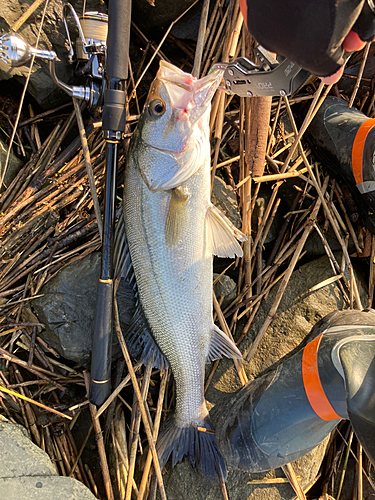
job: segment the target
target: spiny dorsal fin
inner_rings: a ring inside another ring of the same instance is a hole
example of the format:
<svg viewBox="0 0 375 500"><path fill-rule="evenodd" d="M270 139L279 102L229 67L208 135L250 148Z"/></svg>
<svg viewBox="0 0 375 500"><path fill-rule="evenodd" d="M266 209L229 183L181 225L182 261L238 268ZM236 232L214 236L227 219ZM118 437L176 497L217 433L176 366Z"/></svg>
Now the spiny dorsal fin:
<svg viewBox="0 0 375 500"><path fill-rule="evenodd" d="M212 332L212 337L210 349L206 361L207 363L211 362L217 359L221 359L223 356L234 359L238 359L242 358L242 354L236 346L228 336L215 325L214 324Z"/></svg>
<svg viewBox="0 0 375 500"><path fill-rule="evenodd" d="M131 355L146 365L150 365L158 369L166 369L169 365L165 357L161 352L152 335L152 333L140 303L134 271L126 238L125 228L125 224L122 207L121 212L118 216L118 221L115 232L115 249L114 253L115 271L114 275L116 279L123 279L128 282L133 291L136 304L136 308L130 325L125 333L125 337L127 346Z"/></svg>
<svg viewBox="0 0 375 500"><path fill-rule="evenodd" d="M133 268L131 261L129 250L126 238L125 227L125 223L122 204L117 214L118 220L115 230L114 247L114 268L115 266L114 277L115 279L119 279L122 277L128 280L131 286L135 286L135 281L134 277ZM133 278L131 279L132 274Z"/></svg>
<svg viewBox="0 0 375 500"><path fill-rule="evenodd" d="M139 302L138 305L128 329L125 334L125 338L127 346L131 355L136 358L145 365L149 365L157 369L166 369L169 365L168 361L160 350L152 334L147 320L143 312L142 306Z"/></svg>
<svg viewBox="0 0 375 500"><path fill-rule="evenodd" d="M211 253L220 257L227 257L231 258L243 256L243 251L237 240L244 241L248 238L218 209L214 205L210 205L206 214L206 234L208 249Z"/></svg>

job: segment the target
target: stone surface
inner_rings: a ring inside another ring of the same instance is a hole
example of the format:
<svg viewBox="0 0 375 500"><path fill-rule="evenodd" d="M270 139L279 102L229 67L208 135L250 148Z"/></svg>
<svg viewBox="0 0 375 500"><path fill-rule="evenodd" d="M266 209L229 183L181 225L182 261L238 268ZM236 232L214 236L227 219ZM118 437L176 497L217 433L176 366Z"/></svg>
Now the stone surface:
<svg viewBox="0 0 375 500"><path fill-rule="evenodd" d="M40 500L95 500L96 498L85 485L72 478L56 476L25 476L16 478L0 478L0 484L1 498L8 500Z"/></svg>
<svg viewBox="0 0 375 500"><path fill-rule="evenodd" d="M96 291L100 270L100 261L101 257L99 252L95 252L61 270L58 275L43 287L41 291L43 296L33 301L33 308L40 322L47 327L41 332L41 336L64 357L85 366L89 365L90 360L96 301ZM121 325L125 332L133 315L134 309L134 300L132 291L121 281L117 294ZM120 353L116 337L114 335L113 354L114 358Z"/></svg>
<svg viewBox="0 0 375 500"><path fill-rule="evenodd" d="M74 66L67 64L67 52L65 44L66 37L62 14L63 8L63 2L56 0L50 0L48 6L38 47L45 50L54 50L60 60L56 64L56 73L61 80L69 84L79 84L74 74ZM48 109L63 102L67 102L69 98L66 93L58 88L51 79L47 63L39 59L34 63L28 89L31 94L42 107ZM33 0L6 0L1 3L0 22L0 34L11 31L10 29L33 3ZM33 46L36 44L44 3L24 22L17 32L23 39ZM0 80L7 80L14 77L23 85L29 71L29 66L23 66L16 68L11 68L4 62L0 60ZM106 6L99 0L87 0L86 10L106 12ZM80 0L71 2L79 15L81 15L83 2Z"/></svg>
<svg viewBox="0 0 375 500"><path fill-rule="evenodd" d="M133 2L132 9L132 17L137 25L146 32L162 27L166 28L190 7L194 2L194 0L180 0L178 3L173 0L154 1L154 7L147 0L137 2ZM202 10L201 4L198 4L189 10L182 19L185 24L187 20L189 20Z"/></svg>
<svg viewBox="0 0 375 500"><path fill-rule="evenodd" d="M237 292L237 286L233 279L226 275L223 275L214 286L214 290L217 298L223 295L224 299L222 305L222 309L224 309L236 298ZM215 273L213 276L215 281L219 274Z"/></svg>
<svg viewBox="0 0 375 500"><path fill-rule="evenodd" d="M4 177L4 184L1 189L2 191L10 184L21 168L24 162L20 159L11 151L9 159L8 167L6 173ZM2 177L8 149L7 145L0 139L0 177Z"/></svg>
<svg viewBox="0 0 375 500"><path fill-rule="evenodd" d="M51 475L57 474L47 454L38 447L32 443L28 437L27 432L22 426L13 424L7 421L0 420L0 478L15 478L20 476Z"/></svg>
<svg viewBox="0 0 375 500"><path fill-rule="evenodd" d="M19 425L13 424L0 415L0 497L5 500L22 500L26 499L48 500L52 498L56 500L95 500L94 495L83 484L72 478L58 476L54 467L47 454L31 442L25 429Z"/></svg>
<svg viewBox="0 0 375 500"><path fill-rule="evenodd" d="M314 324L332 311L346 309L346 304L336 283L324 287L314 292L309 292L310 288L333 274L327 257L323 257L302 266L293 273L278 310L278 315L264 335L254 356L250 362L243 362L249 380L254 378L285 355L297 347L309 333ZM229 467L227 485L228 495L231 500L290 500L295 498L295 493L289 484L251 484L251 481L274 477L284 477L280 468L266 473L250 474ZM171 471L168 464L169 475L164 476L168 500L196 500L200 499L211 500L222 498L218 482L208 480L192 468L188 461L184 460ZM214 428L223 406L233 392L240 388L240 382L232 361L223 359L220 363L206 394L208 407L213 407L210 413ZM301 485L305 488L316 476L324 455L329 436L310 453L295 462L293 466L297 475L301 477ZM267 301L262 304L258 312L252 328L240 347L242 352L246 351L265 320L278 288L271 291ZM362 296L363 303L366 303L367 296L363 291Z"/></svg>
<svg viewBox="0 0 375 500"><path fill-rule="evenodd" d="M265 183L262 183L258 194L255 208L252 214L252 229L257 233L259 208L263 200L264 211L266 210L270 199L272 194L272 188ZM277 197L281 199L281 206L279 206L268 232L264 242L265 245L269 244L275 241L277 238L284 222L282 215L284 213L284 209L281 207L284 203L282 195Z"/></svg>
<svg viewBox="0 0 375 500"><path fill-rule="evenodd" d="M216 176L214 182L211 199L213 204L223 212L231 221L237 228L241 228L241 218L239 212L237 201L236 194L232 187L226 184L221 178Z"/></svg>

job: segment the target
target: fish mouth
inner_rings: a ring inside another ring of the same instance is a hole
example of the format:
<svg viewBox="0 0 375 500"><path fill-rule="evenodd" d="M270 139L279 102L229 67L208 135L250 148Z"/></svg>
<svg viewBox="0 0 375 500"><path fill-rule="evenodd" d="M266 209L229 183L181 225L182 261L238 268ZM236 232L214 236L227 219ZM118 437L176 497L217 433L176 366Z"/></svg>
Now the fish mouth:
<svg viewBox="0 0 375 500"><path fill-rule="evenodd" d="M163 83L170 98L172 106L186 111L191 125L193 125L204 113L210 104L213 96L223 76L223 70L216 70L202 78L198 79L189 74L184 72L170 63L161 60L159 70L156 78Z"/></svg>

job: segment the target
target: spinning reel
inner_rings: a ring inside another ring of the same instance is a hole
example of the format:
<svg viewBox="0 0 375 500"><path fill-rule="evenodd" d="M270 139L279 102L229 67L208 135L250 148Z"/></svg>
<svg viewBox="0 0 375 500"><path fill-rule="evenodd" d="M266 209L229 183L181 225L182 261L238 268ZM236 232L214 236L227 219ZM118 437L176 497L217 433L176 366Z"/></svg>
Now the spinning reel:
<svg viewBox="0 0 375 500"><path fill-rule="evenodd" d="M31 46L19 35L13 32L4 34L0 38L0 58L6 63L13 67L23 66L31 60L33 56L48 61L51 78L57 86L63 90L70 96L87 102L89 110L93 112L102 106L104 90L106 85L104 76L106 56L106 42L108 30L108 15L97 12L85 12L80 18L71 4L65 3L63 10L63 20L68 42L68 62L76 65L76 74L87 78L85 86L70 86L58 79L55 69L55 64L58 59L55 51L40 50ZM70 34L67 19L69 15L73 16L78 32L78 36L73 45Z"/></svg>

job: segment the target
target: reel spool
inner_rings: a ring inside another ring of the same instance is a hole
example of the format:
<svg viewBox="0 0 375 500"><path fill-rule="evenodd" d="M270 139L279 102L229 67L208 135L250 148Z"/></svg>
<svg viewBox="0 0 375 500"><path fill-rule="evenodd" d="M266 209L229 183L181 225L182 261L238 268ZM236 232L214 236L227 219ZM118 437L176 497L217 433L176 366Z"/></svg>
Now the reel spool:
<svg viewBox="0 0 375 500"><path fill-rule="evenodd" d="M63 11L63 20L68 41L69 49L68 60L71 64L77 61L78 68L83 62L86 68L78 70L78 74L93 73L91 75L101 79L104 70L105 64L106 42L108 30L108 15L97 12L86 12L80 18L71 4L65 3ZM71 14L78 30L78 37L75 43L76 52L74 52L73 46L67 22L67 16ZM98 60L98 64L92 64L87 66L87 62L94 58ZM91 65L95 68L90 72Z"/></svg>
<svg viewBox="0 0 375 500"><path fill-rule="evenodd" d="M78 60L89 60L89 54L105 55L107 34L108 32L108 16L97 12L87 12L83 15L79 19L84 36L84 41L79 37L76 41L76 52Z"/></svg>
<svg viewBox="0 0 375 500"><path fill-rule="evenodd" d="M78 76L88 76L88 84L91 90L91 97L89 101L89 107L92 112L101 106L103 93L105 84L104 74L105 70L106 42L108 31L108 15L97 12L86 12L79 18L71 3L65 3L63 10L63 20L68 41L68 60L71 64L76 63L76 67L75 71ZM73 18L78 30L78 36L74 44L75 50L74 50L67 22L67 18L70 14Z"/></svg>

